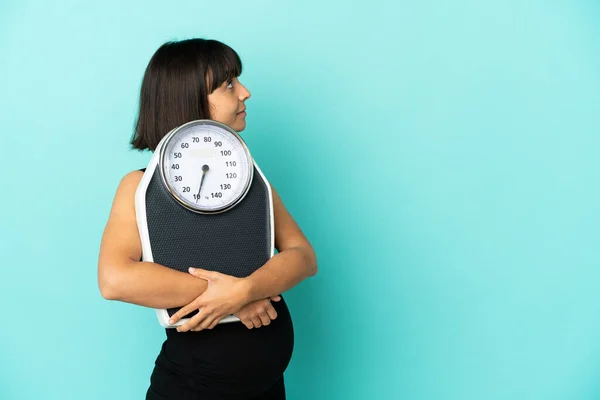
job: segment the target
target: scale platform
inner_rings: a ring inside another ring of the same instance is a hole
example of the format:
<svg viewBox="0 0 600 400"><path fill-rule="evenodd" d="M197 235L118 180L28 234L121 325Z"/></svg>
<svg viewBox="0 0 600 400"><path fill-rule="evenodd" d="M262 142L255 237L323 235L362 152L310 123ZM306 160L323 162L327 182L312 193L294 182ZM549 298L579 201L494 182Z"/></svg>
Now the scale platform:
<svg viewBox="0 0 600 400"><path fill-rule="evenodd" d="M254 171L253 179L246 195L241 202L227 212L216 214L202 214L191 211L180 205L170 194L162 182L159 164L159 151L155 151L150 163L143 169L144 173L135 195L135 206L137 223L142 246L142 261L157 263L187 274L190 266L216 271L239 278L248 276L267 262L274 254L274 223L272 193L270 184L254 160L252 159ZM173 325L168 324L168 319L182 307L166 309L155 309L159 322L164 328L176 328L198 313L198 309L187 315ZM237 317L231 315L222 319L219 323L240 321Z"/></svg>

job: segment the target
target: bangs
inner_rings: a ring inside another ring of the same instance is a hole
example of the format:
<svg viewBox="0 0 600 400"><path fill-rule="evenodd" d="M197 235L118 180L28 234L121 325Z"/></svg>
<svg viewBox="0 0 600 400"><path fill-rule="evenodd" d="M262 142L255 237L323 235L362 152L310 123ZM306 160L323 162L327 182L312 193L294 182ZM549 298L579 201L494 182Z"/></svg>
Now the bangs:
<svg viewBox="0 0 600 400"><path fill-rule="evenodd" d="M213 49L213 51L207 63L206 70L207 85L211 93L225 82L241 75L242 71L242 63L237 53L228 46L219 42Z"/></svg>

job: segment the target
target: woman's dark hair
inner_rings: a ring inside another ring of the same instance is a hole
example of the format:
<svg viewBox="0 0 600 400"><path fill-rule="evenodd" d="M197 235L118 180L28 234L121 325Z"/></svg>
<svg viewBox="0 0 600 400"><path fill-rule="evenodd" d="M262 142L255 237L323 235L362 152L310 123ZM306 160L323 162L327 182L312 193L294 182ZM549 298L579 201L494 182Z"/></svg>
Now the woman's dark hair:
<svg viewBox="0 0 600 400"><path fill-rule="evenodd" d="M242 63L237 53L228 46L218 41L197 38L178 41L166 42L154 53L146 69L141 86L138 117L135 126L135 130L130 143L132 148L143 151L148 149L154 151L162 138L173 129L189 121L210 118L208 95L223 83L241 75Z"/></svg>

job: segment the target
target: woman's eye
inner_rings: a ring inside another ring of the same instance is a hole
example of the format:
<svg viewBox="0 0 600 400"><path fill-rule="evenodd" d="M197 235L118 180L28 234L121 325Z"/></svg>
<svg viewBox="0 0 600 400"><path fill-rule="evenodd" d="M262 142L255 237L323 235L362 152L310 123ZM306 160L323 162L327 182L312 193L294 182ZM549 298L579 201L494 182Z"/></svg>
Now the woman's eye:
<svg viewBox="0 0 600 400"><path fill-rule="evenodd" d="M229 89L231 89L233 86L233 81L229 81L227 87Z"/></svg>

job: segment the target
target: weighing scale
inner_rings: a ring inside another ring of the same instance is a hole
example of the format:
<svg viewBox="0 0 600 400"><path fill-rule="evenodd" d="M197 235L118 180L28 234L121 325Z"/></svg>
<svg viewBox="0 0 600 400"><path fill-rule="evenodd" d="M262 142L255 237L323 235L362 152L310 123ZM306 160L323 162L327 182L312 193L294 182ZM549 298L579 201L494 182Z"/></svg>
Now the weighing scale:
<svg viewBox="0 0 600 400"><path fill-rule="evenodd" d="M211 120L195 120L175 128L161 140L145 170L135 195L136 219L142 245L142 261L157 263L187 274L189 266L215 271L240 278L248 276L266 263L274 254L274 223L272 193L270 184L252 157L246 144L237 132L225 124ZM182 307L156 310L159 323L166 328L173 328L183 324L199 312L191 312L173 325L168 323L169 318ZM233 314L222 318L219 323L240 321Z"/></svg>

